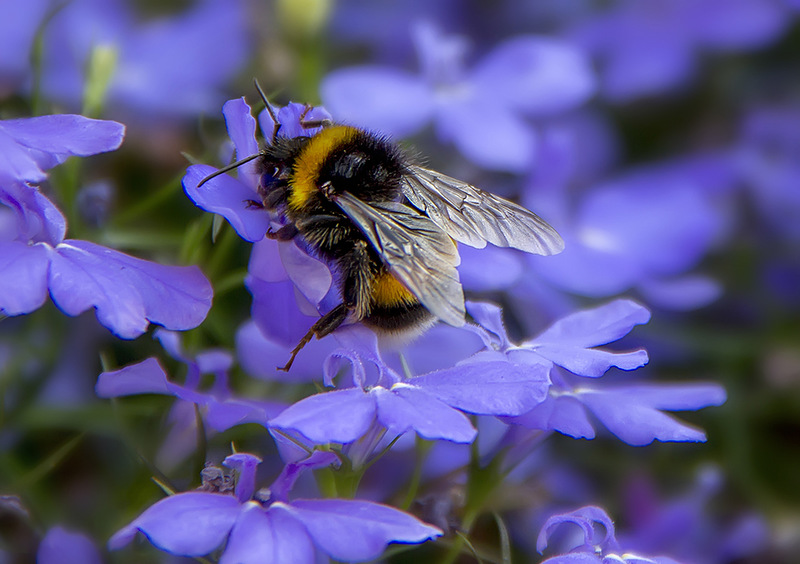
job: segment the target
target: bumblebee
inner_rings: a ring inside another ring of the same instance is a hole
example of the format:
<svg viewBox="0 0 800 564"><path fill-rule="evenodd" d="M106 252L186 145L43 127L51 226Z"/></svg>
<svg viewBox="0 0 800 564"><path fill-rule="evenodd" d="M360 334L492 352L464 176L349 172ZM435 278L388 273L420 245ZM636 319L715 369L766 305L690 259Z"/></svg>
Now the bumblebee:
<svg viewBox="0 0 800 564"><path fill-rule="evenodd" d="M562 251L564 242L555 230L537 215L516 204L451 177L415 164L403 150L386 138L356 127L328 122L301 121L302 127L319 129L314 135L289 138L277 136L280 124L259 88L274 125L271 142L255 155L247 157L206 177L200 183L254 159L258 159L260 200L248 203L284 217L285 223L278 230L267 232L267 237L284 242L301 236L310 251L333 268L342 302L317 320L291 353L291 357L281 370L287 371L302 348L314 337L321 339L345 323L362 322L380 334L400 335L424 331L438 319L456 327L465 323L464 295L456 267L460 261L456 242L483 249L489 243L545 256Z"/></svg>

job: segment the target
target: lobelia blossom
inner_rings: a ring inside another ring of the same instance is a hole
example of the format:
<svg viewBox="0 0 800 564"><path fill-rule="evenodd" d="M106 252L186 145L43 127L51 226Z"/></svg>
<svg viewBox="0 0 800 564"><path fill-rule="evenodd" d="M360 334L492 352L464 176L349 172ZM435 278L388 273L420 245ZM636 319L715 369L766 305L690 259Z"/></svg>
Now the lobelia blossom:
<svg viewBox="0 0 800 564"><path fill-rule="evenodd" d="M162 464L172 466L192 452L196 444L194 437L197 432L196 408L199 408L207 427L219 433L237 425L248 423L256 423L266 427L268 420L286 407L284 403L235 398L228 386L228 373L233 362L231 354L222 350L208 350L197 353L194 357L187 356L182 349L179 334L158 329L155 335L169 355L185 364L187 372L183 386L168 380L166 373L157 359L153 358L116 370L100 373L95 389L97 396L105 398L145 394L172 395L178 399L168 417L171 428L161 447L159 458ZM214 375L214 380L207 392L200 389L201 377L209 374Z"/></svg>
<svg viewBox="0 0 800 564"><path fill-rule="evenodd" d="M258 187L260 180L254 161L238 167L236 178L225 173L213 178L198 188L198 182L218 169L205 165L191 165L182 180L185 193L200 208L223 216L243 239L254 243L248 274L245 284L253 295L252 317L263 334L273 342L290 350L318 318L319 310L336 305L330 302L336 292L332 288L332 277L327 266L304 252L295 241L281 242L265 239L264 235L270 226L270 214L247 204L252 200L258 200ZM233 142L237 160L258 153L259 147L256 138L256 121L243 98L226 101L223 112L230 137ZM300 115L306 110L302 104L290 104L277 110L276 115L281 125L277 136L295 137L301 135L313 135L319 129L305 129L299 123ZM307 120L329 119L330 115L321 108L315 108L307 113ZM273 132L273 124L267 111L263 111L260 118L262 132Z"/></svg>
<svg viewBox="0 0 800 564"><path fill-rule="evenodd" d="M36 31L41 28L43 47L41 54L41 87L48 97L77 108L84 99L88 68L95 51L101 49L112 55L115 67L109 81L107 99L111 111L118 115L123 110L136 115L138 121L154 116L192 116L213 109L222 99L221 89L237 72L247 58L251 42L248 37L246 7L244 1L204 0L192 4L190 8L174 15L141 21L129 2L122 0L76 0L62 6L55 0L35 0L25 11L32 11L22 19L3 19L11 26L24 25L26 30L11 30L20 40L13 52L30 50ZM23 75L30 82L31 74L29 63ZM8 69L0 68L0 73L15 71L10 61ZM16 83L22 82L16 69Z"/></svg>
<svg viewBox="0 0 800 564"><path fill-rule="evenodd" d="M621 546L616 537L615 528L611 519L603 509L593 506L586 506L571 512L551 516L543 526L537 540L537 550L542 554L552 542L555 530L564 529L563 525L571 524L579 527L581 535L568 537L570 547L566 553L548 558L541 564L681 564L666 556L645 556L629 552L626 547Z"/></svg>
<svg viewBox="0 0 800 564"><path fill-rule="evenodd" d="M383 361L379 351L375 334L363 327L355 325L341 330L334 335L342 348L331 355L323 366L325 384L331 386L343 360L351 365L354 386L314 395L298 401L269 422L273 435L278 431L313 444L339 443L349 446L343 450L358 467L365 461L385 436L390 440L411 431L428 440L442 439L458 443L468 443L474 440L477 432L463 412L484 415L505 415L525 413L545 399L549 385L546 367L541 365L520 367L505 363L501 365L465 365L404 379Z"/></svg>
<svg viewBox="0 0 800 564"><path fill-rule="evenodd" d="M501 363L538 364L547 368L552 382L547 398L519 417L505 417L504 421L532 429L557 431L576 438L595 438L595 429L588 416L592 414L609 430L626 443L638 446L657 440L666 441L704 441L704 434L664 414L661 410L692 410L711 405L719 405L725 401L724 389L715 384L683 384L679 385L637 384L606 386L586 384L585 378L599 378L613 367L625 370L633 370L647 363L649 358L644 350L621 353L594 348L614 341L628 334L635 325L646 323L650 317L648 309L629 300L617 300L599 307L574 313L557 321L535 338L518 345L511 344L503 326L500 309L493 305L468 303L468 311L480 325L486 348L469 359L476 366Z"/></svg>
<svg viewBox="0 0 800 564"><path fill-rule="evenodd" d="M290 499L289 494L299 475L307 470L326 467L339 461L332 452L316 451L303 461L287 464L281 474L269 488L255 491L255 475L260 459L250 454L238 453L227 457L223 464L238 471L234 494L212 491L193 491L175 494L159 501L110 538L109 547L115 550L130 543L140 531L159 549L175 555L197 557L207 554L224 545L219 564L263 564L274 563L313 564L317 550L339 561L365 561L377 558L390 543L418 544L440 536L442 532L410 515L387 505L366 501L343 499Z"/></svg>
<svg viewBox="0 0 800 564"><path fill-rule="evenodd" d="M100 553L92 541L84 534L70 531L61 526L55 526L49 530L40 543L37 553L37 564L102 564Z"/></svg>
<svg viewBox="0 0 800 564"><path fill-rule="evenodd" d="M722 205L720 196L731 191L737 177L729 154L722 153L697 156L639 168L596 185L584 193L576 209L568 209L568 195L564 189L547 191L544 207L556 211L550 216L565 241L565 251L544 263L531 256L525 256L527 266L534 272L524 277L515 292L535 297L542 279L551 287L574 294L592 297L608 297L634 288L653 304L666 309L689 310L707 305L720 295L721 289L716 281L706 276L689 272L725 236L729 221L726 206ZM530 199L537 199L536 190L531 190Z"/></svg>
<svg viewBox="0 0 800 564"><path fill-rule="evenodd" d="M587 17L566 31L565 35L593 55L600 65L600 92L614 102L626 102L636 98L666 92L685 86L697 72L702 51L730 52L745 51L765 46L777 39L786 29L790 17L786 9L769 0L652 0L642 3L635 0L622 0L611 4L608 9Z"/></svg>
<svg viewBox="0 0 800 564"><path fill-rule="evenodd" d="M797 131L800 126L800 107L794 106L762 107L751 109L745 117L741 126L740 138L736 148L736 164L747 189L768 227L758 232L762 233L777 230L793 242L800 241L800 192L797 188L800 177L798 158L800 154L800 136Z"/></svg>
<svg viewBox="0 0 800 564"><path fill-rule="evenodd" d="M625 520L628 525L625 531L618 535L621 544L631 550L646 553L669 553L684 562L701 562L709 564L724 564L753 558L766 548L769 536L769 528L765 518L754 513L742 513L727 511L725 515L716 514L712 505L722 494L725 479L718 467L704 467L699 470L694 483L689 491L666 500L660 500L651 478L645 475L636 476L627 485L622 502Z"/></svg>
<svg viewBox="0 0 800 564"><path fill-rule="evenodd" d="M0 23L0 99L4 98L8 92L12 92L22 84L29 73L32 49L37 29L43 19L50 4L50 0L34 0L22 3L15 0L0 0L0 13L5 14Z"/></svg>
<svg viewBox="0 0 800 564"><path fill-rule="evenodd" d="M34 183L42 182L47 178L45 171L64 162L69 156L87 156L115 150L121 145L125 132L125 126L117 122L87 118L80 115L60 114L0 121L0 186L16 181Z"/></svg>
<svg viewBox="0 0 800 564"><path fill-rule="evenodd" d="M467 45L463 38L443 35L430 25L417 25L414 37L422 72L417 75L391 67L372 65L339 69L326 76L320 87L323 104L339 118L396 137L404 137L417 132L432 121L440 139L451 142L472 162L486 168L514 172L529 170L534 161L537 131L528 123L528 118L554 115L575 108L587 100L594 92L594 76L583 54L568 42L536 36L521 36L504 42L468 70L463 67Z"/></svg>
<svg viewBox="0 0 800 564"><path fill-rule="evenodd" d="M49 294L55 304L66 314L75 316L93 307L101 324L120 338L131 339L140 336L151 322L176 330L191 329L203 321L211 305L212 287L197 267L181 267L158 265L87 241L66 239L66 220L59 210L36 188L24 182L43 179L44 171L72 155L86 155L115 149L120 144L124 130L123 125L66 115L0 122L0 143L11 149L4 153L5 161L0 164L0 200L8 209L0 222L0 312L12 316L30 313L42 306Z"/></svg>

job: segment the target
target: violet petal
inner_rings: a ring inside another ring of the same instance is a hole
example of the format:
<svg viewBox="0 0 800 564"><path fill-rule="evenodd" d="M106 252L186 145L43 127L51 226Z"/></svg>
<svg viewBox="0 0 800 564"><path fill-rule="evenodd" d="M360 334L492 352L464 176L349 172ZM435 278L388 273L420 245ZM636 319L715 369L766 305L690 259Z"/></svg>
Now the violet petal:
<svg viewBox="0 0 800 564"><path fill-rule="evenodd" d="M0 242L0 310L6 315L12 316L29 313L41 307L47 298L47 275L50 258L49 249L42 245L36 245L30 246L22 242L14 241Z"/></svg>
<svg viewBox="0 0 800 564"><path fill-rule="evenodd" d="M477 88L492 95L492 99L509 104L526 112L538 115L546 115L570 109L586 101L594 93L595 81L590 62L584 54L569 43L561 40L535 36L522 36L504 42L477 64L472 74L472 80Z"/></svg>
<svg viewBox="0 0 800 564"><path fill-rule="evenodd" d="M253 242L263 239L270 223L270 217L268 212L257 206L250 205L250 201L259 199L254 189L229 175L223 174L211 179L198 188L198 184L207 176L218 169L205 165L193 165L188 168L182 181L185 193L197 206L209 212L215 213L223 216L243 239Z"/></svg>
<svg viewBox="0 0 800 564"><path fill-rule="evenodd" d="M381 133L399 137L409 136L419 131L431 117L433 110L433 94L429 87L419 77L387 67L371 66L362 66L341 69L328 74L320 84L320 91L324 106L332 113L336 120L367 127Z"/></svg>
<svg viewBox="0 0 800 564"><path fill-rule="evenodd" d="M108 544L110 549L117 549L129 543L140 530L157 548L172 554L186 556L201 556L209 553L224 542L235 522L241 510L241 505L234 496L205 492L186 492L167 497L155 503L129 524L121 529L112 536Z"/></svg>
<svg viewBox="0 0 800 564"><path fill-rule="evenodd" d="M124 137L125 128L123 124L113 121L92 119L80 115L62 114L10 120L0 122L0 128L13 138L20 145L32 151L31 155L37 162L40 168L45 170L63 162L69 156L86 156L118 149Z"/></svg>
<svg viewBox="0 0 800 564"><path fill-rule="evenodd" d="M37 554L37 564L102 564L100 553L91 540L84 534L69 531L62 527L57 526L50 529L40 544Z"/></svg>
<svg viewBox="0 0 800 564"><path fill-rule="evenodd" d="M287 505L279 504L272 505L272 510L280 509L290 514L303 523L311 536L319 547L333 558L344 561L362 561L377 558L390 542L419 543L439 536L443 533L439 529L426 524L411 515L389 506L366 501L331 499L308 500L298 499Z"/></svg>
<svg viewBox="0 0 800 564"><path fill-rule="evenodd" d="M440 400L416 387L405 384L399 384L392 387L391 391L381 388L373 388L378 408L378 420L388 428L392 435L400 435L413 429L420 437L430 440L443 439L459 443L471 443L478 433L467 417L462 413L450 407Z"/></svg>
<svg viewBox="0 0 800 564"><path fill-rule="evenodd" d="M255 502L249 502L244 506L240 515L233 527L227 546L220 560L220 564L314 564L314 546L303 525L290 516L265 509Z"/></svg>
<svg viewBox="0 0 800 564"><path fill-rule="evenodd" d="M243 98L228 100L223 107L223 111L229 136L233 142L236 149L236 159L240 160L258 153L259 147L256 138L256 119L252 116L250 107ZM246 186L255 187L259 184L259 176L256 169L256 161L251 161L238 167L238 177Z"/></svg>
<svg viewBox="0 0 800 564"><path fill-rule="evenodd" d="M166 374L156 358L149 358L141 362L117 370L104 372L99 375L95 390L99 397L107 398L150 393L165 395L171 395Z"/></svg>
<svg viewBox="0 0 800 564"><path fill-rule="evenodd" d="M149 321L173 330L185 330L196 327L203 321L211 305L212 287L197 267L166 266L146 261L85 241L68 240L57 247L52 257L49 278L50 292L54 302L68 315L77 315L92 307L96 307L98 320L119 337L129 339L139 336L146 330Z"/></svg>
<svg viewBox="0 0 800 564"><path fill-rule="evenodd" d="M317 394L306 398L294 404L270 421L270 426L281 429L297 431L315 443L323 444L328 442L347 443L354 441L364 435L375 420L376 408L374 397L359 388L353 388Z"/></svg>
<svg viewBox="0 0 800 564"><path fill-rule="evenodd" d="M409 382L435 396L449 405L470 413L489 415L521 415L540 403L546 398L550 384L548 367L541 364L518 364L502 361L489 361L464 364L415 378Z"/></svg>
<svg viewBox="0 0 800 564"><path fill-rule="evenodd" d="M586 409L582 403L573 397L562 395L563 396L550 397L527 413L517 417L503 418L508 423L521 425L531 429L552 430L576 438L595 439L595 431L587 415Z"/></svg>

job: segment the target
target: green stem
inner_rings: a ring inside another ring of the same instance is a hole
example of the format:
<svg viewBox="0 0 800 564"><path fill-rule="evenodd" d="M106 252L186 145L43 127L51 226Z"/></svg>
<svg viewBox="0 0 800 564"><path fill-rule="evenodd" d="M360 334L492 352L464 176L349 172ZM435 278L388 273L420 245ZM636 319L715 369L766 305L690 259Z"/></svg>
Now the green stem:
<svg viewBox="0 0 800 564"><path fill-rule="evenodd" d="M429 452L434 442L423 440L418 435L415 442L416 450L416 456L415 467L409 485L405 498L401 506L401 509L408 510L413 502L417 497L421 480L423 466Z"/></svg>

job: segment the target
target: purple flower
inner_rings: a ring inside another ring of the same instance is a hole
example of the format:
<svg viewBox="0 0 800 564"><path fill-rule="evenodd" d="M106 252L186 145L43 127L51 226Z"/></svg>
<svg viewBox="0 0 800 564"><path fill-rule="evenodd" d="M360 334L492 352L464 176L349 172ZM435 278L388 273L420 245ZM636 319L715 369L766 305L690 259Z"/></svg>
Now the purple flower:
<svg viewBox="0 0 800 564"><path fill-rule="evenodd" d="M66 223L64 216L39 190L24 181L42 181L47 170L72 155L87 155L115 149L120 144L124 130L121 124L88 119L81 116L60 115L0 122L0 143L5 144L5 162L0 163L0 201L6 208L0 231L0 312L11 316L30 313L42 306L48 294L64 313L75 316L94 306L99 322L121 338L131 339L143 334L150 322L175 330L191 329L201 323L210 308L212 292L209 282L196 267L174 267L155 264L85 241L65 239Z"/></svg>
<svg viewBox="0 0 800 564"><path fill-rule="evenodd" d="M565 251L545 264L533 257L525 257L535 274L525 276L518 292L536 294L536 280L542 279L559 289L575 294L593 297L607 297L635 287L648 301L665 308L682 310L700 307L716 299L720 292L719 284L705 276L688 273L722 238L728 223L724 207L720 205L718 196L732 187L736 176L728 155L706 155L695 158L642 168L596 186L584 195L577 209L571 211L566 207L567 193L553 194L554 201L548 207L561 210L561 220L553 221L566 242Z"/></svg>
<svg viewBox="0 0 800 564"><path fill-rule="evenodd" d="M0 23L0 98L20 85L29 74L32 47L37 30L43 19L52 0L34 0L22 3L15 0L0 0L0 13L5 14Z"/></svg>
<svg viewBox="0 0 800 564"><path fill-rule="evenodd" d="M722 495L724 477L718 468L706 467L700 470L691 489L681 495L665 500L659 499L653 482L643 475L631 481L626 489L623 502L625 509L625 521L629 524L625 532L617 536L621 543L630 550L646 553L668 553L686 562L724 563L747 559L765 548L768 538L768 526L763 517L752 513L741 514L730 512L723 516L712 511L712 503Z"/></svg>
<svg viewBox="0 0 800 564"><path fill-rule="evenodd" d="M92 307L96 308L98 320L120 338L132 339L146 332L149 321L177 331L195 327L205 318L211 303L212 289L208 281L196 267L165 266L135 258L87 241L64 239L67 224L58 209L34 187L18 183L9 183L0 190L0 200L14 212L18 230L14 239L0 240L0 311L7 315L27 314L41 307L49 294L55 304L66 314L76 316Z"/></svg>
<svg viewBox="0 0 800 564"><path fill-rule="evenodd" d="M485 415L523 414L545 398L549 384L544 366L518 368L507 363L500 365L466 365L405 379L384 363L378 350L375 334L363 327L353 326L340 331L334 336L344 348L333 353L325 364L325 382L330 386L343 360L351 365L355 387L314 395L298 402L270 421L270 428L299 435L314 444L333 442L348 445L359 442L345 452L358 461L364 461L385 434L392 438L412 430L425 439L443 439L459 443L468 443L475 439L476 431L463 412ZM371 437L372 444L363 437Z"/></svg>
<svg viewBox="0 0 800 564"><path fill-rule="evenodd" d="M579 528L578 534L568 537L566 553L546 559L543 563L552 564L679 564L676 560L663 556L648 557L629 552L627 547L621 547L616 537L615 528L611 519L603 509L593 506L587 506L568 513L551 516L544 525L537 539L537 549L541 554L551 544L556 530L563 529L562 525L571 524Z"/></svg>
<svg viewBox="0 0 800 564"><path fill-rule="evenodd" d="M332 277L327 265L303 252L294 241L280 243L263 237L270 225L270 216L263 210L249 206L249 201L258 198L257 191L260 179L255 170L255 163L251 162L239 167L236 178L225 174L213 178L198 188L198 182L216 170L208 165L194 165L189 167L183 180L184 192L198 207L223 216L244 240L255 242L245 283L253 295L252 316L264 336L280 346L293 347L316 320L321 310L333 306L336 292L332 287ZM235 146L237 158L241 159L257 153L259 149L256 139L256 121L244 99L228 100L223 109L229 134ZM276 111L280 125L279 136L293 137L314 134L317 129L304 129L299 122L305 106L298 104L290 104ZM264 110L259 119L262 131L273 132L273 124L268 113ZM307 114L307 119L326 119L330 117L323 109L316 108Z"/></svg>
<svg viewBox="0 0 800 564"><path fill-rule="evenodd" d="M223 216L243 239L252 242L261 241L270 225L269 215L262 209L250 207L249 202L257 197L260 180L254 160L237 168L237 179L228 174L219 175L198 187L199 182L218 169L205 165L193 165L188 168L182 182L186 195L200 208ZM234 145L237 160L259 153L259 148L256 133L256 119L252 116L250 107L243 98L228 100L224 105L223 111L229 136ZM287 106L274 110L281 126L277 136L290 138L302 135L313 135L319 129L304 129L298 120L305 109L305 105L291 103ZM262 131L272 134L274 124L265 109L259 119ZM320 108L315 108L307 113L307 119L329 119L330 115Z"/></svg>
<svg viewBox="0 0 800 564"><path fill-rule="evenodd" d="M486 331L486 344L492 348L473 357L482 361L503 355L511 362L521 360L551 363L564 370L551 370L552 386L546 399L523 416L503 418L508 422L533 429L554 430L578 438L595 438L595 430L588 417L589 411L609 430L628 444L639 446L654 441L705 441L705 434L664 414L661 410L693 410L712 405L719 405L725 402L725 391L716 384L692 384L672 385L640 384L613 386L591 385L573 375L598 378L613 367L625 370L633 370L647 363L648 357L644 349L620 354L593 348L625 336L635 325L647 322L651 316L645 308L629 300L618 300L594 309L577 312L558 321L537 337L518 346L510 344L501 323L499 309L485 304L471 304L470 312Z"/></svg>
<svg viewBox="0 0 800 564"><path fill-rule="evenodd" d="M186 364L188 371L183 385L170 382L157 359L149 358L139 363L116 370L100 373L95 390L100 397L117 397L150 393L174 396L182 401L178 403L170 416L173 426L183 432L194 430L195 417L194 406L201 408L207 423L212 429L221 432L235 425L252 422L266 426L268 419L276 414L285 406L280 403L234 398L229 388L227 374L232 364L232 357L227 351L211 350L198 353L194 359L186 356L181 350L178 334L159 329L157 336L170 355ZM201 376L213 374L215 380L208 391L200 391Z"/></svg>
<svg viewBox="0 0 800 564"><path fill-rule="evenodd" d="M114 150L120 146L126 129L122 124L112 121L90 119L83 116L64 114L0 121L0 184L16 181L39 183L46 179L45 171L63 162L70 156L87 156Z"/></svg>
<svg viewBox="0 0 800 564"><path fill-rule="evenodd" d="M245 3L241 1L205 0L196 3L183 13L144 22L138 22L128 2L121 0L77 0L59 8L44 28L42 88L52 98L75 107L81 103L86 81L86 69L93 50L100 46L116 52L116 66L110 82L107 97L112 110L124 109L135 113L137 120L168 116L192 116L204 111L211 111L222 99L221 88L238 70L246 59L249 48Z"/></svg>
<svg viewBox="0 0 800 564"><path fill-rule="evenodd" d="M442 535L441 531L393 507L366 501L338 499L289 499L289 493L298 476L306 470L328 466L339 461L334 453L317 451L303 461L287 465L269 489L255 491L255 471L260 459L248 454L235 454L226 458L223 464L238 471L234 495L202 491L180 493L159 501L110 538L109 547L115 550L129 543L141 531L158 548L172 554L193 557L205 555L225 544L220 564L283 563L312 564L315 560L315 550L319 550L334 559L345 561L363 561L378 558L389 543L420 543Z"/></svg>
<svg viewBox="0 0 800 564"><path fill-rule="evenodd" d="M298 402L270 421L270 428L292 434L298 434L311 443L321 444L333 442L352 446L344 451L353 459L363 463L385 434L391 438L413 431L425 439L443 439L459 443L467 443L473 441L477 433L463 412L485 415L523 414L545 398L549 384L546 366L518 366L507 362L459 365L453 368L405 379L385 364L378 351L376 335L363 327L353 326L340 331L334 336L343 347L330 356L324 367L325 381L330 386L343 360L349 363L353 373L354 387L314 395Z"/></svg>
<svg viewBox="0 0 800 564"><path fill-rule="evenodd" d="M101 564L100 554L93 542L84 534L70 531L60 526L55 526L49 530L41 542L37 554L37 564Z"/></svg>
<svg viewBox="0 0 800 564"><path fill-rule="evenodd" d="M335 339L312 340L303 350L303 354L296 357L290 372L276 370L277 366L284 364L297 340L289 344L284 344L266 337L257 324L251 320L240 327L236 335L236 350L239 363L248 375L258 378L296 383L301 382L319 380L322 373L323 362L337 347Z"/></svg>
<svg viewBox="0 0 800 564"><path fill-rule="evenodd" d="M463 38L443 36L431 26L420 25L415 28L415 39L422 73L415 75L392 67L366 66L341 69L329 74L321 83L321 95L325 106L339 119L397 137L412 135L433 120L440 139L452 142L471 161L488 168L518 172L530 169L535 151L536 133L526 121L527 117L549 115L571 109L586 101L594 90L594 79L588 64L580 52L565 42L534 36L523 36L506 41L468 70L464 68L465 42Z"/></svg>
<svg viewBox="0 0 800 564"><path fill-rule="evenodd" d="M800 241L800 192L797 188L800 181L800 166L797 161L800 154L800 135L797 130L800 125L800 108L789 106L756 108L747 115L743 123L741 137L736 151L738 166L749 191L770 230L777 229L793 241Z"/></svg>
<svg viewBox="0 0 800 564"><path fill-rule="evenodd" d="M761 47L775 40L785 29L789 20L785 11L776 3L766 0L651 0L644 3L633 0L623 0L613 4L609 10L588 18L568 32L569 37L596 57L600 67L601 91L609 99L621 102L682 87L696 74L699 56L703 50L722 51L740 51Z"/></svg>
<svg viewBox="0 0 800 564"><path fill-rule="evenodd" d="M506 362L530 365L559 366L579 376L597 378L613 367L629 371L648 363L647 351L641 350L625 353L611 352L594 348L612 342L624 336L636 325L646 323L651 317L647 309L629 300L618 300L597 308L576 312L557 321L537 337L517 345L511 343L504 327L500 308L492 304L468 302L468 311L480 326L474 329L482 336L486 350L475 355L468 361L485 363Z"/></svg>

